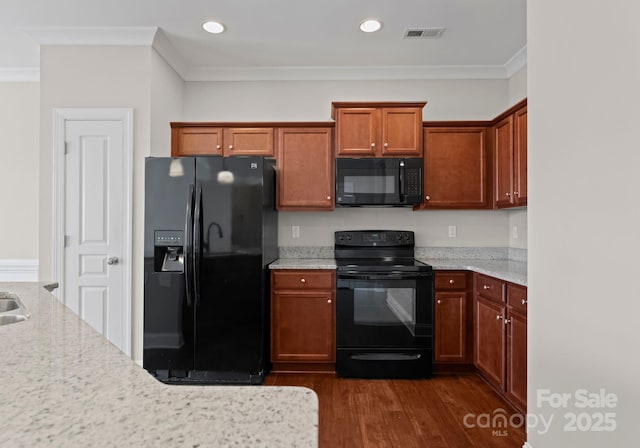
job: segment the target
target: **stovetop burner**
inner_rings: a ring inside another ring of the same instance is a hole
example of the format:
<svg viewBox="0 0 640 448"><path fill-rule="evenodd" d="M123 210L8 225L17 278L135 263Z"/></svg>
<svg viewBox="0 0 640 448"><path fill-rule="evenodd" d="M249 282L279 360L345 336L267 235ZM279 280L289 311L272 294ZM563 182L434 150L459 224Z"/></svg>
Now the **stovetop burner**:
<svg viewBox="0 0 640 448"><path fill-rule="evenodd" d="M339 272L347 270L352 271L400 271L404 272L427 271L432 270L431 266L414 259L414 233L410 231L397 231L364 230L360 231L343 231L335 232L335 256Z"/></svg>

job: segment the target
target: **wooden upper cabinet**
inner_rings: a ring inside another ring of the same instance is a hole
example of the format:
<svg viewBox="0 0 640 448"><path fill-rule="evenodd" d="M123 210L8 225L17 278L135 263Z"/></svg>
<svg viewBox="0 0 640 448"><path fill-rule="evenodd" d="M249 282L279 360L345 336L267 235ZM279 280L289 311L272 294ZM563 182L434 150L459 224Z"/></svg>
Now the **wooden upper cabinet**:
<svg viewBox="0 0 640 448"><path fill-rule="evenodd" d="M171 155L175 157L182 156L209 155L222 155L226 156L241 155L274 156L274 130L272 126L225 126L214 123L171 123L172 131L172 140Z"/></svg>
<svg viewBox="0 0 640 448"><path fill-rule="evenodd" d="M277 149L277 210L332 210L335 204L334 195L335 186L334 175L334 162L332 146L333 136L333 129L329 127L320 127L316 128L278 128L276 133Z"/></svg>
<svg viewBox="0 0 640 448"><path fill-rule="evenodd" d="M424 200L419 209L435 208L476 209L486 209L492 207L490 162L491 154L487 140L487 126L464 126L460 125L446 126L433 125L425 126L424 131Z"/></svg>
<svg viewBox="0 0 640 448"><path fill-rule="evenodd" d="M415 103L353 103L333 102L332 107L332 116L336 121L336 155L348 157L403 157L422 157L422 110L427 102Z"/></svg>
<svg viewBox="0 0 640 448"><path fill-rule="evenodd" d="M223 129L215 127L187 127L185 128L172 128L172 140L171 155L175 157L183 156L202 155L222 155L223 133Z"/></svg>
<svg viewBox="0 0 640 448"><path fill-rule="evenodd" d="M501 208L527 205L527 109L525 100L506 112L505 116L500 117L493 128L495 184L494 189L494 200L496 208Z"/></svg>
<svg viewBox="0 0 640 448"><path fill-rule="evenodd" d="M527 112L527 107L525 106L514 113L514 122L515 126L514 133L514 184L515 188L514 197L514 201L517 206L527 205L527 198L528 194L527 185L527 143L528 139Z"/></svg>
<svg viewBox="0 0 640 448"><path fill-rule="evenodd" d="M258 128L235 128L225 128L224 133L224 145L223 152L225 156L242 155L274 156L274 131L272 127Z"/></svg>

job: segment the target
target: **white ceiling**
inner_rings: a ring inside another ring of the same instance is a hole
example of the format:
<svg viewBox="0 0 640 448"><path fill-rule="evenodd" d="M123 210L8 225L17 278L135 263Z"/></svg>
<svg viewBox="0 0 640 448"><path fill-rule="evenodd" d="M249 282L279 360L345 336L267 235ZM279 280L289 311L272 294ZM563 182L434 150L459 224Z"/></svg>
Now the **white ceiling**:
<svg viewBox="0 0 640 448"><path fill-rule="evenodd" d="M307 0L117 0L0 0L0 74L37 72L39 64L38 43L55 44L85 43L112 44L114 34L125 35L159 29L154 44L186 80L255 77L291 78L309 76L383 77L507 77L512 66L526 64L526 0L325 0L312 2ZM402 39L405 28L445 27L446 31L440 39ZM379 18L384 26L378 33L366 34L358 31L358 23L367 18ZM212 36L201 29L201 23L208 19L215 19L225 24L227 32ZM87 40L89 33L94 33L94 38Z"/></svg>

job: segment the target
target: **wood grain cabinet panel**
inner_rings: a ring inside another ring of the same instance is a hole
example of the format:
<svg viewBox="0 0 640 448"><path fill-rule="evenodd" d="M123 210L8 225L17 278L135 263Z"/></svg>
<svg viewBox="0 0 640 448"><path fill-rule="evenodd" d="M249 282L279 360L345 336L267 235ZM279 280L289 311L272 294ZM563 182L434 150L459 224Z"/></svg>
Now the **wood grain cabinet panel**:
<svg viewBox="0 0 640 448"><path fill-rule="evenodd" d="M184 156L215 155L232 156L237 155L274 156L274 131L272 126L224 126L217 123L171 123L172 133L171 156L176 157Z"/></svg>
<svg viewBox="0 0 640 448"><path fill-rule="evenodd" d="M349 157L422 157L422 110L427 102L417 103L357 103L333 102L332 107L332 116L336 121L336 156Z"/></svg>
<svg viewBox="0 0 640 448"><path fill-rule="evenodd" d="M421 209L435 208L476 209L486 209L492 207L492 197L490 193L490 180L491 174L490 167L491 153L487 144L487 126L441 126L441 127L424 127L424 193L425 197Z"/></svg>
<svg viewBox="0 0 640 448"><path fill-rule="evenodd" d="M517 109L500 119L493 127L494 155L494 202L496 208L502 208L527 205L527 112L526 101L523 105L519 105Z"/></svg>
<svg viewBox="0 0 640 448"><path fill-rule="evenodd" d="M282 210L333 210L335 206L334 192L335 188L335 176L332 140L333 136L333 128L278 128L277 133L277 209Z"/></svg>
<svg viewBox="0 0 640 448"><path fill-rule="evenodd" d="M475 342L475 364L482 375L492 385L521 412L526 413L527 401L527 313L526 308L528 303L527 288L480 274L476 274L474 334ZM505 301L497 300L497 295L492 293L498 289L505 291ZM491 284L491 280L503 286L488 290L482 287Z"/></svg>
<svg viewBox="0 0 640 448"><path fill-rule="evenodd" d="M472 318L473 312L471 301L470 287L471 283L468 279L470 273L463 271L436 271L435 276L435 285L434 326L435 330L434 345L434 359L436 363L449 365L440 369L443 371L454 370L452 365L466 364L471 366L473 349L472 342Z"/></svg>
<svg viewBox="0 0 640 448"><path fill-rule="evenodd" d="M335 370L335 270L273 270L271 274L272 278L271 307L271 360L274 364L274 371Z"/></svg>

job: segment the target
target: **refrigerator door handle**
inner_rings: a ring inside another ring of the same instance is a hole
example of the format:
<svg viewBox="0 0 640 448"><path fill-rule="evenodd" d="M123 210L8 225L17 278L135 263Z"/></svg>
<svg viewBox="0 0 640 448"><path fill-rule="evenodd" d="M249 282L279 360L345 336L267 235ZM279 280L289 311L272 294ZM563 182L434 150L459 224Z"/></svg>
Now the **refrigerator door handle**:
<svg viewBox="0 0 640 448"><path fill-rule="evenodd" d="M202 252L202 187L201 183L197 183L196 188L195 209L193 223L193 243L194 247L193 256L193 267L194 302L197 307L200 303L200 285L199 281L200 277L200 267Z"/></svg>
<svg viewBox="0 0 640 448"><path fill-rule="evenodd" d="M185 238L184 249L185 271L185 285L187 305L192 306L193 301L192 297L193 291L193 277L192 273L193 269L192 263L193 241L193 213L194 191L194 184L190 184L189 187L188 200L186 210Z"/></svg>

